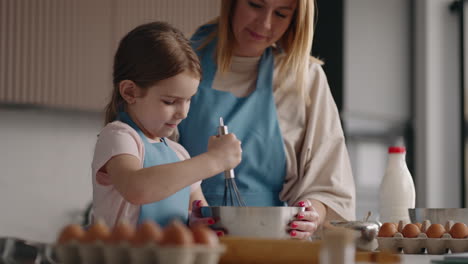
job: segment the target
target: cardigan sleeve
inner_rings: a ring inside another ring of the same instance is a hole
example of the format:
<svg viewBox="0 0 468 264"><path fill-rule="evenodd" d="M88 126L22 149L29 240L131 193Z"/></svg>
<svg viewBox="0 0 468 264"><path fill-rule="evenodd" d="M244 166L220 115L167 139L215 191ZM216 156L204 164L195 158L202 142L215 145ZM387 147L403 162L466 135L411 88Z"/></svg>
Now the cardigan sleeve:
<svg viewBox="0 0 468 264"><path fill-rule="evenodd" d="M287 173L280 198L292 205L304 199L316 199L327 206L327 220L336 219L343 219L350 220L355 219L355 186L344 136L337 108L330 91L326 76L320 64L311 62L305 93L310 98L309 102L302 97L295 96L293 92L275 92L278 115L282 128L287 159ZM295 84L292 80L289 85ZM292 112L295 117L291 117Z"/></svg>

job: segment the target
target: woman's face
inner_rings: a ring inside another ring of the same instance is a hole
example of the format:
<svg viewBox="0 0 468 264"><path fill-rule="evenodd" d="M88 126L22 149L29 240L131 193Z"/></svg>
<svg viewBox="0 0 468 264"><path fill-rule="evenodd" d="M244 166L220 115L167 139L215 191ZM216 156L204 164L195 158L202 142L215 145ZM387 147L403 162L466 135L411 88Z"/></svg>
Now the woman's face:
<svg viewBox="0 0 468 264"><path fill-rule="evenodd" d="M232 20L232 28L236 42L234 48L234 55L238 56L251 57L260 56L264 51L268 47L279 40L288 28L292 20L297 4L297 0L237 0Z"/></svg>

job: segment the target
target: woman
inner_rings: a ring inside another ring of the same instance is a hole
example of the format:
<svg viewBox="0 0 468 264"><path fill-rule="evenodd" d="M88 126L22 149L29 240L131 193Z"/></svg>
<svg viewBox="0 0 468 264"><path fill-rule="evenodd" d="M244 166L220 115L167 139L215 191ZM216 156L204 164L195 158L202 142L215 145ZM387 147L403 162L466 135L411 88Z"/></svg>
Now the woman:
<svg viewBox="0 0 468 264"><path fill-rule="evenodd" d="M220 17L199 29L192 38L202 64L203 75L198 92L192 99L191 108L187 118L179 126L180 142L193 156L206 151L206 138L216 133L219 117L223 117L231 132L235 133L242 143L243 155L241 164L235 168L237 185L244 200L248 206L280 206L284 204L306 206L306 211L298 215L296 220L290 223L290 236L302 239L309 238L325 219L355 219L355 192L353 179L338 112L330 92L326 78L319 61L309 55L312 47L314 14L314 0L222 0ZM201 186L209 205L221 205L224 192L224 176L221 174L204 181Z"/></svg>

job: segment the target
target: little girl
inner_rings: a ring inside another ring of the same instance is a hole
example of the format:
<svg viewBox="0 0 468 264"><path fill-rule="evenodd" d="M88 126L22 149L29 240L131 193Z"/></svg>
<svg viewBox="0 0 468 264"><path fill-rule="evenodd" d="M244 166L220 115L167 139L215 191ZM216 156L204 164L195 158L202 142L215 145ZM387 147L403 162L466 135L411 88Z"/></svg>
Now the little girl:
<svg viewBox="0 0 468 264"><path fill-rule="evenodd" d="M119 221L124 219L134 225L149 219L153 220L164 226L175 217L187 222L190 202L200 200L206 203L201 190L200 181L213 176L225 170L233 168L240 163L241 157L240 143L233 134L218 137L214 136L209 139L207 152L191 158L182 146L168 139L182 120L187 117L191 98L196 93L201 77L201 68L198 58L181 32L166 23L156 22L139 26L127 34L121 41L114 59L113 78L114 87L112 97L106 109L105 126L100 133L96 145L92 164L93 186L93 219L103 219L107 225L113 226ZM209 219L208 224L214 224L213 220Z"/></svg>

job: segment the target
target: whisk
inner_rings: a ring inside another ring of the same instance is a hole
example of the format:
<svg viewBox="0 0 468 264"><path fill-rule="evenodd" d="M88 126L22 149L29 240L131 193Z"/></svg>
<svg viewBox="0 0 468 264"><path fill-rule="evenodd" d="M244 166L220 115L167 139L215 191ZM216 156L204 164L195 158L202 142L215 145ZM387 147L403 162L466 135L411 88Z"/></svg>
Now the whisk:
<svg viewBox="0 0 468 264"><path fill-rule="evenodd" d="M231 169L224 172L225 180L225 186L223 200L223 206L246 206L241 196L238 188L235 181L235 176L234 171L235 170ZM219 121L218 134L219 136L228 134L228 127L224 125L223 117L220 117Z"/></svg>

